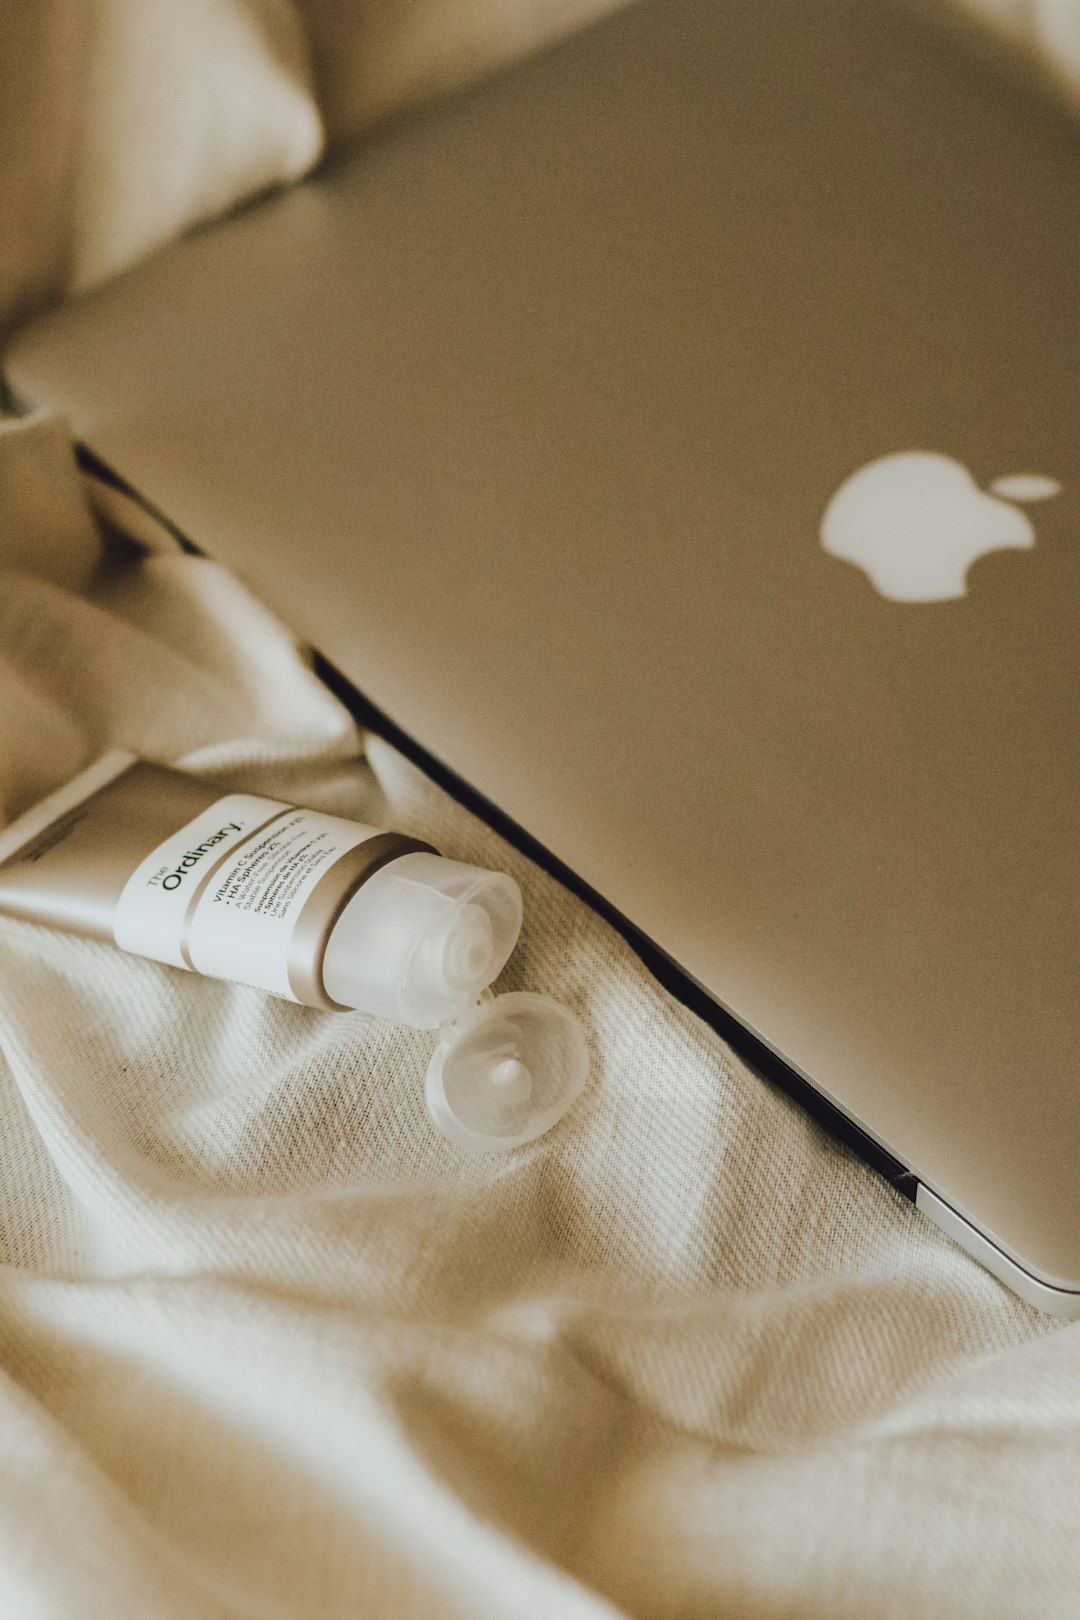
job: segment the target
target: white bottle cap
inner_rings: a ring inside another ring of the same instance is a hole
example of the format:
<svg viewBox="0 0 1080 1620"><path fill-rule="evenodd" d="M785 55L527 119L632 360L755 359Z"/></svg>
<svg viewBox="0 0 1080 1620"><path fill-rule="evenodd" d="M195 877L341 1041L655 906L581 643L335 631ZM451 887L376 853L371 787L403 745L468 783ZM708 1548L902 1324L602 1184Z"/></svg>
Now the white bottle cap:
<svg viewBox="0 0 1080 1620"><path fill-rule="evenodd" d="M441 1039L426 1074L426 1099L429 1115L441 1134L461 1148L477 1152L503 1152L535 1140L558 1122L581 1092L587 1076L588 1058L581 1024L567 1008L545 996L525 991L482 998L440 1030Z"/></svg>
<svg viewBox="0 0 1080 1620"><path fill-rule="evenodd" d="M419 852L398 857L373 873L350 899L330 934L323 960L323 985L328 996L337 1003L418 1028L435 1028L470 1004L498 975L516 944L522 921L522 900L517 884L507 875L460 863L431 853Z"/></svg>
<svg viewBox="0 0 1080 1620"><path fill-rule="evenodd" d="M537 1138L560 1119L585 1085L588 1061L582 1026L570 1011L545 996L522 992L493 997L486 991L511 955L521 928L522 904L519 888L509 876L419 851L393 860L370 876L349 901L329 936L323 961L323 986L334 1002L418 1028L438 1028L441 1036L427 1073L426 1100L433 1123L453 1143L476 1152L505 1151Z"/></svg>

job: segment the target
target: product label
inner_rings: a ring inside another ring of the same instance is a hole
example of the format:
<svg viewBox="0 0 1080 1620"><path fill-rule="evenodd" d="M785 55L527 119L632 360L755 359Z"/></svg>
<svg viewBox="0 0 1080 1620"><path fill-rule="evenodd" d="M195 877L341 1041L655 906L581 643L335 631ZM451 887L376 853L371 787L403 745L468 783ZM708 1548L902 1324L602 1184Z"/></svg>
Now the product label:
<svg viewBox="0 0 1080 1620"><path fill-rule="evenodd" d="M226 795L155 849L132 874L121 895L115 921L116 944L128 951L219 978L253 985L296 1001L289 979L289 946L297 918L315 886L339 857L379 833L379 829L254 795Z"/></svg>

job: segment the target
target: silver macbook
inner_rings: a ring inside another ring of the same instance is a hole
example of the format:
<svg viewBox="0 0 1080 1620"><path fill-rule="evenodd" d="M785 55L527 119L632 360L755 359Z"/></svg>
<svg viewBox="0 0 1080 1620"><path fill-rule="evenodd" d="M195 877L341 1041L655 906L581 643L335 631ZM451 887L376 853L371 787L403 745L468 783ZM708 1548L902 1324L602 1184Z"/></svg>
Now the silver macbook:
<svg viewBox="0 0 1080 1620"><path fill-rule="evenodd" d="M1080 146L1069 122L990 62L966 55L891 6L855 0L651 0L471 93L400 122L309 181L165 251L114 285L38 322L15 338L4 367L19 399L66 406L87 447L204 550L232 567L414 744L497 808L618 915L685 990L738 1022L781 1074L923 1209L1026 1298L1063 1315L1080 1315L1080 968L1078 803Z"/></svg>

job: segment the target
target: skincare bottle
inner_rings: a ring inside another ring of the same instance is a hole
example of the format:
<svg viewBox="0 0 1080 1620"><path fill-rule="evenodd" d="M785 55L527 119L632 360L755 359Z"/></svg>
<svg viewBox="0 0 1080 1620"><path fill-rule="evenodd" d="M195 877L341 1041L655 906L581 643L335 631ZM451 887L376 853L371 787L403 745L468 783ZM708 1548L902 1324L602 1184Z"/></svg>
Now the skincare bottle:
<svg viewBox="0 0 1080 1620"><path fill-rule="evenodd" d="M188 775L117 752L105 756L0 834L0 912L116 944L129 952L211 977L249 984L286 999L328 1010L359 1010L440 1034L425 1081L428 1110L439 1131L460 1146L479 1151L502 1151L535 1139L558 1120L583 1088L588 1062L580 1026L568 1009L546 997L523 991L494 997L488 989L515 947L523 917L520 891L510 876L447 859L417 839L249 793L227 793Z"/></svg>

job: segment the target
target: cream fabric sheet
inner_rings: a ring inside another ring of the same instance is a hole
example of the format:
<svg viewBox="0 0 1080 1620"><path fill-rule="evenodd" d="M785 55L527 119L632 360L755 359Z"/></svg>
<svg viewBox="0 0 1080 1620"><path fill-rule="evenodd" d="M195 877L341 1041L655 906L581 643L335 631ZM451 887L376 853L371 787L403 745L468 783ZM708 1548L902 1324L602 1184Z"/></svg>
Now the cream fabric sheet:
<svg viewBox="0 0 1080 1620"><path fill-rule="evenodd" d="M1072 1620L1080 1591L1080 1326L1058 1329L1019 1303L667 996L604 923L376 740L366 747L276 623L214 564L171 554L99 563L61 433L47 423L1 433L0 760L11 814L110 744L429 838L449 854L511 870L526 893L526 930L503 984L546 990L576 1007L588 1030L593 1066L586 1095L550 1136L503 1159L462 1156L427 1125L421 1085L433 1038L358 1015L325 1015L0 918L0 1612L8 1620L298 1620L669 1616ZM20 493L48 479L52 506L25 497L35 556L21 550Z"/></svg>

